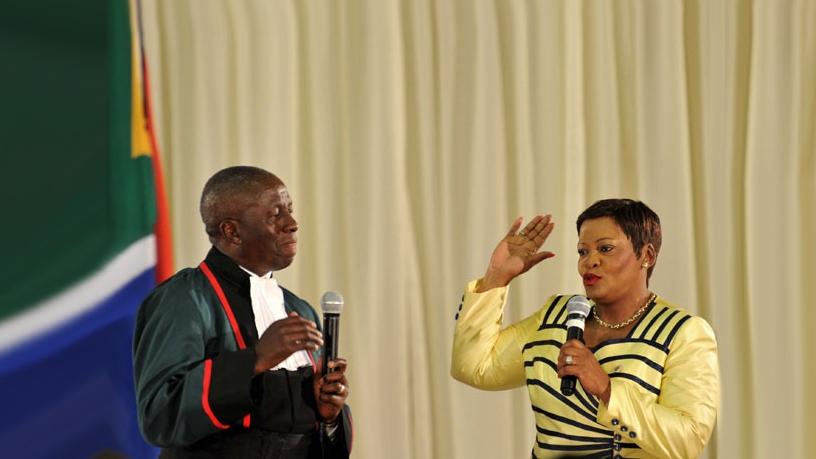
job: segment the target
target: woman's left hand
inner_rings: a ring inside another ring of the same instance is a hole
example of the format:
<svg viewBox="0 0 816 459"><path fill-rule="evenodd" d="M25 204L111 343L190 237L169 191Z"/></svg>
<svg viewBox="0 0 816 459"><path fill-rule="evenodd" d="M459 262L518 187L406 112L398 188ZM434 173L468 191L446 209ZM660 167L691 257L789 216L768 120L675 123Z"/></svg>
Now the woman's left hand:
<svg viewBox="0 0 816 459"><path fill-rule="evenodd" d="M602 369L594 354L583 343L578 340L569 340L561 346L557 364L557 373L559 378L569 375L575 376L579 380L585 391L599 398L606 404L608 403L611 391L610 379L606 372ZM567 356L570 356L570 364L567 364Z"/></svg>

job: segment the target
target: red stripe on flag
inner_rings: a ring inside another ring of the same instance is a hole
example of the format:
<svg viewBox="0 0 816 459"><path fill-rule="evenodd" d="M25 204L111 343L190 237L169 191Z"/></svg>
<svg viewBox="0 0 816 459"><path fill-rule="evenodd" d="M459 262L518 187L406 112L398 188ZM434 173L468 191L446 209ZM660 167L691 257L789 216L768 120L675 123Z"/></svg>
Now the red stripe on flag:
<svg viewBox="0 0 816 459"><path fill-rule="evenodd" d="M145 115L152 151L151 158L154 177L156 208L157 213L154 228L157 244L157 255L156 278L159 283L173 275L174 270L172 246L172 237L168 206L165 189L162 168L153 115L151 93L147 60L144 51L142 50L143 95L145 103Z"/></svg>

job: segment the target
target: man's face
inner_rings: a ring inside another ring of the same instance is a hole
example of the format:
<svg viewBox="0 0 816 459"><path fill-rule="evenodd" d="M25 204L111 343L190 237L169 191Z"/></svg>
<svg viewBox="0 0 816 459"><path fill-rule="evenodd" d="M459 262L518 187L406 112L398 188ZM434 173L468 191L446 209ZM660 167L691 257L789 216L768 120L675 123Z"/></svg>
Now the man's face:
<svg viewBox="0 0 816 459"><path fill-rule="evenodd" d="M271 180L262 192L251 199L247 199L243 211L237 221L238 233L241 241L240 250L245 267L260 275L288 267L292 262L296 254L298 225L293 216L293 203L284 184L276 180Z"/></svg>

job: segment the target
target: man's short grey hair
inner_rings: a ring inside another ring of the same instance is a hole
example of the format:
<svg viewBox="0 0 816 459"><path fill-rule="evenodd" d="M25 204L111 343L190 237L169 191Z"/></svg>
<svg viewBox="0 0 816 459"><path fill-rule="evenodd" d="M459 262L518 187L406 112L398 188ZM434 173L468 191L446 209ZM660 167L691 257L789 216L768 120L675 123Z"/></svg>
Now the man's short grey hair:
<svg viewBox="0 0 816 459"><path fill-rule="evenodd" d="M281 182L275 175L263 169L252 166L233 166L218 171L207 181L203 189L200 202L200 215L205 226L205 230L210 237L217 237L219 233L219 225L225 218L233 217L234 207L238 203L236 198L246 194L259 193L268 186L270 180Z"/></svg>

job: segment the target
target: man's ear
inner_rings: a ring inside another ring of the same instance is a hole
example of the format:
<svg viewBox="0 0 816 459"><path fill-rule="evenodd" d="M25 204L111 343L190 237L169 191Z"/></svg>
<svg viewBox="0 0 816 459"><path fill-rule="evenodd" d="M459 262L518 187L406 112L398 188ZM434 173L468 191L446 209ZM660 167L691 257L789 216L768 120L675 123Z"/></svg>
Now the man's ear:
<svg viewBox="0 0 816 459"><path fill-rule="evenodd" d="M231 244L237 245L241 245L241 239L239 233L237 222L233 220L229 219L224 219L219 225L219 229L221 234L225 241Z"/></svg>

